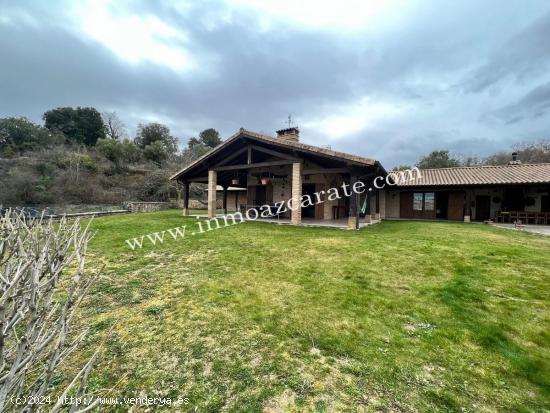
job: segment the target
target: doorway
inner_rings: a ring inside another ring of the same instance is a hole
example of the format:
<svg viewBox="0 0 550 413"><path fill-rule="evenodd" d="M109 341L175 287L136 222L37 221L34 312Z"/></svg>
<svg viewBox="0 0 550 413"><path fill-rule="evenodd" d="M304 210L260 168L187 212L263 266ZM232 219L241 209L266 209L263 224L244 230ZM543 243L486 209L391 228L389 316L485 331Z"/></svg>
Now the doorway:
<svg viewBox="0 0 550 413"><path fill-rule="evenodd" d="M436 192L435 195L436 218L437 219L447 219L448 217L448 193L446 192Z"/></svg>
<svg viewBox="0 0 550 413"><path fill-rule="evenodd" d="M259 206L266 204L266 186L261 185L257 185L255 188L255 194L254 205Z"/></svg>
<svg viewBox="0 0 550 413"><path fill-rule="evenodd" d="M315 203L315 184L303 184L302 187L302 196L307 195L309 195L313 203L314 201ZM309 218L315 218L315 205L309 205L311 206L304 207L301 211L302 217Z"/></svg>
<svg viewBox="0 0 550 413"><path fill-rule="evenodd" d="M476 195L476 203L475 212L476 214L475 219L478 221L484 221L490 219L490 215L491 197L487 195Z"/></svg>

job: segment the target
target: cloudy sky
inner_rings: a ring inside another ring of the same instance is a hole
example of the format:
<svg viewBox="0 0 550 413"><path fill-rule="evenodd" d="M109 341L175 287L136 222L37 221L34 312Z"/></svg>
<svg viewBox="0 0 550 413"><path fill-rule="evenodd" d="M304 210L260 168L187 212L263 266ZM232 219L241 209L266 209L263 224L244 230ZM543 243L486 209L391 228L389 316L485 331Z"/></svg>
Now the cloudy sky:
<svg viewBox="0 0 550 413"><path fill-rule="evenodd" d="M465 154L488 154L517 142L550 137L550 2L545 0L453 1L284 0L186 1L36 1L0 0L0 116L25 116L39 122L44 111L57 106L93 106L102 111L117 111L132 135L138 122L158 121L168 125L184 146L187 139L205 128L214 127L226 138L241 127L269 134L282 127L289 113L301 129L301 141L376 158L386 166L414 162L419 155L442 148Z"/></svg>

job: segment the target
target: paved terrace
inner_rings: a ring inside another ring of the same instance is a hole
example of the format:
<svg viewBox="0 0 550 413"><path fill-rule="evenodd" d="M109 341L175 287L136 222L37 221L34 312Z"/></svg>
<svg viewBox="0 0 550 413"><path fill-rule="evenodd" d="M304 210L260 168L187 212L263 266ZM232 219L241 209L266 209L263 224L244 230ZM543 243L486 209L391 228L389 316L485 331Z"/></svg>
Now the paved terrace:
<svg viewBox="0 0 550 413"><path fill-rule="evenodd" d="M302 218L301 226L320 227L324 227L346 229L348 228L348 219L346 218L339 219L333 220L324 220L309 218ZM252 221L283 225L291 225L291 220L288 218L259 218L255 220L248 220L245 218L246 221ZM190 217L194 217L198 219L208 219L207 214L191 214ZM371 223L360 222L360 228L380 222L380 220L375 220L373 219ZM223 218L224 214L216 214L216 218ZM363 217L361 220L363 221Z"/></svg>

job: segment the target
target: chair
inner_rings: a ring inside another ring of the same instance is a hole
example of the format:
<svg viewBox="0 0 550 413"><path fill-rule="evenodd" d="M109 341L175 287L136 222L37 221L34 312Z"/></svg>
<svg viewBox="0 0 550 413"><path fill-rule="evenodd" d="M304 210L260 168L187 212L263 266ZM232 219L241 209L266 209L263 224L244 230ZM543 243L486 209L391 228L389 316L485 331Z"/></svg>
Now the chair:
<svg viewBox="0 0 550 413"><path fill-rule="evenodd" d="M548 223L548 213L540 212L542 213L537 213L536 216L535 222L536 224L540 224L547 225Z"/></svg>

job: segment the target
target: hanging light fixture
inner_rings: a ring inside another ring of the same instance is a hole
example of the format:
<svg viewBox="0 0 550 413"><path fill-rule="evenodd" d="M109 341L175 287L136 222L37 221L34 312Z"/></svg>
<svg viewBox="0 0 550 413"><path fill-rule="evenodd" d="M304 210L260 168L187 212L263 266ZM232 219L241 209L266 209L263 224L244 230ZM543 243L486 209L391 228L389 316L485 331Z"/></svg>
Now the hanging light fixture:
<svg viewBox="0 0 550 413"><path fill-rule="evenodd" d="M235 186L240 184L239 183L238 173L237 171L235 177L231 180L231 184Z"/></svg>
<svg viewBox="0 0 550 413"><path fill-rule="evenodd" d="M269 177L262 177L261 176L260 181L263 186L268 185L269 181Z"/></svg>

